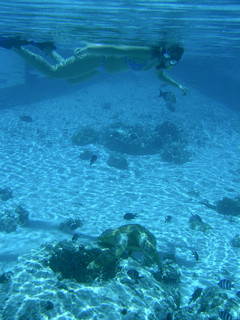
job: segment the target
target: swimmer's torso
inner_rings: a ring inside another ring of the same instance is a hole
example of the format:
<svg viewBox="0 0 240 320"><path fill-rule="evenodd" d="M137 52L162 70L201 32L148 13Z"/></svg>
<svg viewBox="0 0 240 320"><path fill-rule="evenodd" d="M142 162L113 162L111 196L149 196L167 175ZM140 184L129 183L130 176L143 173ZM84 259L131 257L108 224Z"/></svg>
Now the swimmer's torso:
<svg viewBox="0 0 240 320"><path fill-rule="evenodd" d="M58 78L74 78L80 75L84 75L90 72L95 71L104 71L108 73L113 73L120 72L128 70L140 71L144 71L150 69L154 63L145 59L135 58L120 57L108 56L104 56L87 54L85 55L73 56L65 60L65 62L57 66L55 72L55 76Z"/></svg>

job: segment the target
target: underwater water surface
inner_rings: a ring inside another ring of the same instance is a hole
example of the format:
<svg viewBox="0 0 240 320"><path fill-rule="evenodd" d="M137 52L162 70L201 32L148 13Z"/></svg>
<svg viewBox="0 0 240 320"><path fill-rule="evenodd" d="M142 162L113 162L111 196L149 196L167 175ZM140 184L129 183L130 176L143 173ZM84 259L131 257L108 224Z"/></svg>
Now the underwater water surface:
<svg viewBox="0 0 240 320"><path fill-rule="evenodd" d="M159 81L152 70L141 72L131 70L114 74L102 72L97 77L81 83L71 84L63 80L50 80L28 64L12 50L0 48L1 65L0 72L0 319L133 319L164 320L239 319L240 315L240 166L240 96L240 60L239 1L233 1L155 1L0 1L0 21L1 39L16 37L30 41L52 41L62 56L69 57L77 47L83 47L88 43L152 46L165 42L181 44L185 50L181 62L166 73L190 90L186 96L177 88Z"/></svg>

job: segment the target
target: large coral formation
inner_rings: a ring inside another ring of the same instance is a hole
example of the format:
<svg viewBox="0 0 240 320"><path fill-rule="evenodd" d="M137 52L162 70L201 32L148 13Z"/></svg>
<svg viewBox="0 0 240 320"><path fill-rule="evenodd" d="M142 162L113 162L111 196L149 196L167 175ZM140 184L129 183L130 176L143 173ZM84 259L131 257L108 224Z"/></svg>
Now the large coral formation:
<svg viewBox="0 0 240 320"><path fill-rule="evenodd" d="M102 268L102 266L106 266L114 261L118 261L123 256L125 252L132 252L136 251L144 253L144 261L146 265L151 265L156 263L161 270L161 264L159 255L156 249L157 242L153 234L148 230L144 227L138 224L130 224L111 230L106 230L103 234L99 236L98 241L101 243L99 244L108 250L103 250L103 252L98 258L91 262L88 268L92 270L97 270Z"/></svg>
<svg viewBox="0 0 240 320"><path fill-rule="evenodd" d="M58 243L51 248L51 257L49 261L49 266L56 272L61 272L63 278L70 278L86 283L100 277L105 280L116 276L120 259L131 257L128 252L132 252L136 251L141 252L144 256L143 264L149 266L156 263L160 271L161 269L161 264L159 255L156 249L156 240L153 234L141 225L134 224L130 225L126 225L113 230L108 230L98 237L98 244L93 244L90 246L83 246L74 241L62 241Z"/></svg>
<svg viewBox="0 0 240 320"><path fill-rule="evenodd" d="M217 200L216 208L217 212L225 215L238 216L240 216L240 197L233 199L227 197L223 197L223 199L218 201Z"/></svg>
<svg viewBox="0 0 240 320"><path fill-rule="evenodd" d="M178 285L180 281L180 267L176 264L174 255L167 255L159 262L158 252L156 250L156 240L153 234L143 226L135 224L122 226L113 230L107 230L100 235L97 242L83 244L80 239L76 241L63 241L45 244L39 249L34 251L28 256L21 257L16 268L0 275L0 318L7 319L66 319L146 319L150 320L165 319L192 319L201 320L206 318L219 319L219 310L229 310L234 317L237 313L238 307L238 298L228 296L228 291L215 286L211 286L201 290L201 294L191 300L191 293L188 300L192 304L185 304ZM140 250L148 258L142 261L131 255L132 250ZM90 268L92 261L94 266L101 264L99 268ZM111 252L110 260L104 252ZM197 215L194 220L200 220ZM195 293L194 287L192 297ZM102 259L106 256L107 260Z"/></svg>
<svg viewBox="0 0 240 320"><path fill-rule="evenodd" d="M110 150L133 155L139 155L154 154L159 152L164 145L167 145L180 140L180 132L177 127L173 124L166 122L162 123L162 124L152 128L146 128L140 125L128 125L118 122L114 123L105 129L103 137L104 145Z"/></svg>
<svg viewBox="0 0 240 320"><path fill-rule="evenodd" d="M99 135L97 131L94 129L90 127L86 126L79 128L72 137L72 142L77 145L80 146L97 143L99 139Z"/></svg>
<svg viewBox="0 0 240 320"><path fill-rule="evenodd" d="M98 258L102 254L102 250L98 247L94 246L85 247L74 242L66 241L60 241L51 248L51 256L49 260L49 265L54 272L60 272L62 277L66 279L74 279L78 282L83 283L88 283L99 277L100 277L100 273L93 270L89 270L87 267L93 260ZM105 280L112 278L116 275L116 263L106 266L109 268L101 268L101 278Z"/></svg>
<svg viewBox="0 0 240 320"><path fill-rule="evenodd" d="M160 153L164 161L178 164L182 164L190 160L191 155L187 149L187 143L183 136L183 133L179 130L175 124L166 121L161 124L154 127L145 127L139 124L135 125L126 124L121 122L115 122L111 124L102 131L96 131L95 129L88 127L82 127L73 135L72 140L73 143L80 146L86 145L92 143L100 143L110 150L115 152L133 155L144 155Z"/></svg>

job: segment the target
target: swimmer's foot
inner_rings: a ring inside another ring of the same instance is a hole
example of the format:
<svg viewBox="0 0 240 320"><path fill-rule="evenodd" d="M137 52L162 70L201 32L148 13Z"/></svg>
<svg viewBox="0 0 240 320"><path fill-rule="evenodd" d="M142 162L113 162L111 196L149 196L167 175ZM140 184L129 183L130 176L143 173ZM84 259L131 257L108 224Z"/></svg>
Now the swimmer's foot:
<svg viewBox="0 0 240 320"><path fill-rule="evenodd" d="M52 41L39 42L24 40L18 37L9 38L0 36L0 47L2 47L6 49L10 49L14 47L16 48L20 48L21 46L30 45L34 46L38 48L43 51L48 52L52 51L57 48L56 47Z"/></svg>
<svg viewBox="0 0 240 320"><path fill-rule="evenodd" d="M14 47L17 48L19 48L24 45L32 44L32 41L24 40L23 40L18 37L11 38L1 37L0 35L0 47L2 47L6 49L10 49Z"/></svg>

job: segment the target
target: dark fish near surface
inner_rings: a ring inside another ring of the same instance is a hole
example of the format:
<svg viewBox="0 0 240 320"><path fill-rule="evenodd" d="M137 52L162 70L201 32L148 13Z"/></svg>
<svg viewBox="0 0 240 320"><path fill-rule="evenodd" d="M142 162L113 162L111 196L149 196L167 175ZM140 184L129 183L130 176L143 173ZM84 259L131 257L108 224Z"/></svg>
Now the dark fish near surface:
<svg viewBox="0 0 240 320"><path fill-rule="evenodd" d="M91 159L90 160L90 165L91 165L96 162L97 158L98 158L97 155L92 155Z"/></svg>
<svg viewBox="0 0 240 320"><path fill-rule="evenodd" d="M21 120L25 122L32 122L33 121L32 117L27 115L24 115L19 117L20 119Z"/></svg>
<svg viewBox="0 0 240 320"><path fill-rule="evenodd" d="M172 319L172 314L171 313L167 313L166 320L172 320L173 318Z"/></svg>
<svg viewBox="0 0 240 320"><path fill-rule="evenodd" d="M194 302L195 301L201 296L202 292L203 289L199 287L197 287L197 288L192 295L190 300L189 303L189 304L193 301Z"/></svg>
<svg viewBox="0 0 240 320"><path fill-rule="evenodd" d="M164 92L161 90L160 91L159 97L162 97L165 101L166 103L175 104L176 102L176 98L174 94L172 92L168 91Z"/></svg>
<svg viewBox="0 0 240 320"><path fill-rule="evenodd" d="M233 289L234 285L231 281L226 279L223 279L218 282L218 286L222 289L231 290L232 287Z"/></svg>
<svg viewBox="0 0 240 320"><path fill-rule="evenodd" d="M130 213L126 213L123 218L126 220L130 220L134 219L137 215L137 214Z"/></svg>
<svg viewBox="0 0 240 320"><path fill-rule="evenodd" d="M143 278L143 276L139 276L139 272L135 269L129 269L127 272L128 276L133 280L136 282L134 283L138 283L138 280L142 278Z"/></svg>
<svg viewBox="0 0 240 320"><path fill-rule="evenodd" d="M171 105L173 104L167 103L166 102L166 106L169 111L173 112L177 111L176 110L175 106Z"/></svg>
<svg viewBox="0 0 240 320"><path fill-rule="evenodd" d="M197 252L198 251L193 251L192 253L196 261L199 261L199 256Z"/></svg>
<svg viewBox="0 0 240 320"><path fill-rule="evenodd" d="M221 319L222 320L233 320L233 318L231 314L229 312L225 311L221 311L219 314L219 315Z"/></svg>
<svg viewBox="0 0 240 320"><path fill-rule="evenodd" d="M170 216L166 216L165 219L165 223L169 223L171 221L172 217L169 215Z"/></svg>
<svg viewBox="0 0 240 320"><path fill-rule="evenodd" d="M75 233L72 238L72 241L77 241L80 237L81 235L79 233Z"/></svg>
<svg viewBox="0 0 240 320"><path fill-rule="evenodd" d="M199 215L195 214L193 215L192 213L192 217L191 217L193 221L197 222L202 223L202 219Z"/></svg>

